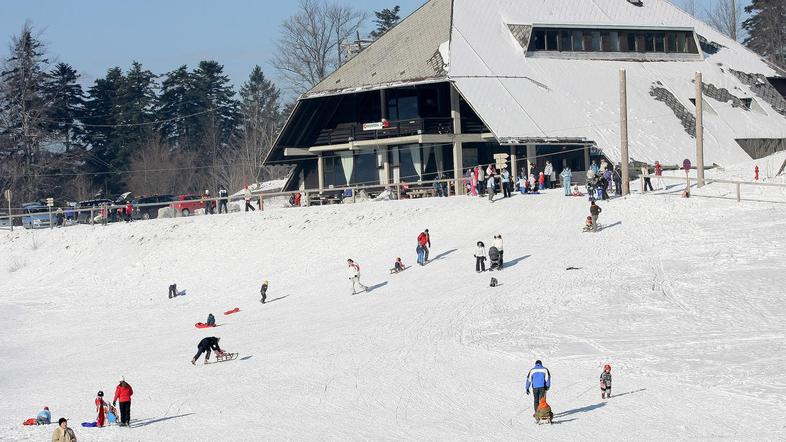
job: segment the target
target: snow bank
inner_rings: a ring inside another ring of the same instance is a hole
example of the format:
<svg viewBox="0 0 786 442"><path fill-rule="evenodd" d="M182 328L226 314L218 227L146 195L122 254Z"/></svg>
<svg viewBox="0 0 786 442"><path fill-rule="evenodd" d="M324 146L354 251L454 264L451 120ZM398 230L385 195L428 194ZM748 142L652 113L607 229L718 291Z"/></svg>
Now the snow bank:
<svg viewBox="0 0 786 442"><path fill-rule="evenodd" d="M785 206L659 195L602 203L601 221L608 228L594 235L579 232L589 204L551 192L540 196L519 196L490 205L484 199L448 198L289 209L30 232L0 233L0 308L4 322L0 350L5 357L0 370L0 440L46 440L54 427L22 427L20 423L48 404L55 418L70 417L80 441L267 440L585 440L597 438L624 440L748 439L783 440L786 380L784 347L786 230ZM92 401L97 390L111 391L123 375L134 388L131 428L81 429L78 423L95 419ZM535 358L541 358L554 376L549 398L559 424L538 427L531 420L531 399L523 394L523 381ZM474 273L474 243L503 234L507 269L495 275L503 285L488 288L490 275ZM237 361L194 367L189 362L200 338L219 335L223 348L241 353ZM388 271L397 255L413 265L416 235L426 227L432 234L431 264L391 276ZM370 293L351 297L344 263L349 256L358 261ZM613 364L615 398L601 401L597 377L606 362ZM205 331L193 327L212 311L221 327ZM269 278L268 305L258 303L259 282ZM170 300L165 293L172 281L189 294ZM235 306L242 311L227 318L220 313ZM27 265L9 271L22 258Z"/></svg>

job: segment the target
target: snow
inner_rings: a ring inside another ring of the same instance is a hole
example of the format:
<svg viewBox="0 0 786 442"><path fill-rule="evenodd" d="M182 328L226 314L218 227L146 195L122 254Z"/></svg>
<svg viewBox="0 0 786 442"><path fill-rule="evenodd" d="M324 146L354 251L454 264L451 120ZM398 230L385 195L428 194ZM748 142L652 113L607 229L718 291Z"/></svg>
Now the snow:
<svg viewBox="0 0 786 442"><path fill-rule="evenodd" d="M596 234L580 233L588 202L550 191L540 196L517 196L490 205L485 199L464 197L266 210L262 212L156 220L106 226L78 226L50 231L0 232L0 309L4 323L0 348L5 360L0 368L0 441L47 440L55 426L21 427L21 422L49 405L54 419L67 416L80 441L301 440L675 440L720 439L781 440L785 439L786 387L786 301L783 297L786 230L785 205L658 194L604 202L600 221L608 228ZM122 375L133 387L132 428L82 429L78 423L94 419L93 401L96 390L112 391ZM523 394L524 377L536 358L541 358L554 376L549 398L559 424L538 427L532 422L531 399ZM502 286L489 288L490 275L474 273L474 243L498 233L504 235L507 269L495 274ZM237 361L194 367L189 362L201 337L219 335L223 348L241 353ZM396 255L413 265L416 234L428 227L432 236L431 264L388 275ZM374 290L351 297L344 264L350 256L361 265L363 282ZM606 362L613 366L614 399L601 401L597 378ZM212 311L221 326L212 331L193 328ZM269 304L258 303L259 283L270 279ZM172 281L189 294L170 300L165 293ZM220 313L236 306L242 311L229 317Z"/></svg>

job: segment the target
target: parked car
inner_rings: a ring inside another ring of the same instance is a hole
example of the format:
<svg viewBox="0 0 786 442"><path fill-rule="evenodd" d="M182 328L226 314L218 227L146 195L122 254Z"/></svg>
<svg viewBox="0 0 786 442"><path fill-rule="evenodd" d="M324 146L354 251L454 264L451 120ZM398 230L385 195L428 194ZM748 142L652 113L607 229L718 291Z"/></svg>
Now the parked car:
<svg viewBox="0 0 786 442"><path fill-rule="evenodd" d="M157 195L154 196L139 198L132 200L132 204L134 207L133 218L136 219L145 219L144 220L157 218L159 209L170 206L173 201L177 201L175 195Z"/></svg>
<svg viewBox="0 0 786 442"><path fill-rule="evenodd" d="M11 225L11 219L9 218L7 213L1 211L0 216L0 228L9 228Z"/></svg>
<svg viewBox="0 0 786 442"><path fill-rule="evenodd" d="M94 217L99 215L101 206L107 204L111 204L114 202L109 199L95 199L91 200L80 201L78 204L79 212L77 216L77 223L89 224L90 222L91 213L90 209L94 207L93 215Z"/></svg>
<svg viewBox="0 0 786 442"><path fill-rule="evenodd" d="M184 195L179 195L175 202L171 203L170 205L178 215L189 216L193 214L196 210L205 208L205 204L200 195L190 194L186 194ZM215 201L211 201L213 207L215 207Z"/></svg>
<svg viewBox="0 0 786 442"><path fill-rule="evenodd" d="M47 206L37 202L32 203L27 203L22 205L22 208L26 216L22 217L22 224L24 228L29 229L50 228L50 216L49 209Z"/></svg>

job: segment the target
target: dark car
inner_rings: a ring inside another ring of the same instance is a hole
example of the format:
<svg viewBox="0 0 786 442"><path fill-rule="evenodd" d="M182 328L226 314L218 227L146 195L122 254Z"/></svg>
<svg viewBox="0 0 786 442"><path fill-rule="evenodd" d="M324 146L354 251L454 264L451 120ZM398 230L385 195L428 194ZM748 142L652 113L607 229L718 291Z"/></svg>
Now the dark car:
<svg viewBox="0 0 786 442"><path fill-rule="evenodd" d="M133 215L134 219L144 219L144 220L157 218L159 209L170 206L170 204L177 199L174 195L155 195L157 196L143 197L132 200L132 204L134 207Z"/></svg>
<svg viewBox="0 0 786 442"><path fill-rule="evenodd" d="M91 208L94 209L92 213L94 218L100 215L100 207L104 205L110 205L114 202L109 199L95 199L91 200L80 201L77 206L78 210L77 221L78 223L89 224L91 216Z"/></svg>

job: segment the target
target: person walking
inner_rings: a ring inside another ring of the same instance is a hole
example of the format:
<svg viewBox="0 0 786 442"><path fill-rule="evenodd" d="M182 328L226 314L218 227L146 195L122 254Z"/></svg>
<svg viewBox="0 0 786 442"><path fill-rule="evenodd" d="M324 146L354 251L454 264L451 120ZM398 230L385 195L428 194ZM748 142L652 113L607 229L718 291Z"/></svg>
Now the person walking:
<svg viewBox="0 0 786 442"><path fill-rule="evenodd" d="M485 263L486 255L484 243L478 240L476 247L475 253L474 255L476 259L476 273L485 272Z"/></svg>
<svg viewBox="0 0 786 442"><path fill-rule="evenodd" d="M644 163L641 167L641 172L642 178L644 181L643 188L643 192L646 192L648 188L650 192L654 190L652 186L650 178L650 174L648 166Z"/></svg>
<svg viewBox="0 0 786 442"><path fill-rule="evenodd" d="M662 165L658 162L660 161L656 161L654 166L656 181L656 187L660 190L666 190L665 184L662 177Z"/></svg>
<svg viewBox="0 0 786 442"><path fill-rule="evenodd" d="M114 407L119 400L120 420L120 426L128 427L130 423L130 417L131 397L134 393L132 387L123 379L118 383L113 401L113 405Z"/></svg>
<svg viewBox="0 0 786 442"><path fill-rule="evenodd" d="M248 185L246 185L244 189L245 212L251 211L255 211L255 208L251 205L252 193L250 190Z"/></svg>
<svg viewBox="0 0 786 442"><path fill-rule="evenodd" d="M204 337L198 344L198 350L194 357L193 357L191 361L192 365L195 365L198 358L205 352L204 364L208 364L208 361L211 354L211 350L215 351L218 354L222 354L223 352L219 346L220 338L216 337ZM122 401L121 403L121 416L122 414Z"/></svg>
<svg viewBox="0 0 786 442"><path fill-rule="evenodd" d="M418 243L422 249L423 253L422 262L419 264L424 265L428 261L429 253L429 249L431 246L429 230L426 229L418 235L417 239Z"/></svg>
<svg viewBox="0 0 786 442"><path fill-rule="evenodd" d="M510 174L508 170L504 168L501 174L502 187L504 198L507 198L511 196L510 185Z"/></svg>
<svg viewBox="0 0 786 442"><path fill-rule="evenodd" d="M58 427L54 431L51 440L53 442L77 442L77 439L72 429L68 427L66 418L60 418L58 422Z"/></svg>
<svg viewBox="0 0 786 442"><path fill-rule="evenodd" d="M596 204L595 200L591 201L590 210L592 221L592 231L597 231L598 227L597 221L599 215L602 211L601 207Z"/></svg>
<svg viewBox="0 0 786 442"><path fill-rule="evenodd" d="M228 201L228 192L222 184L219 188L218 194L219 198L218 214L221 214L223 209L223 213L228 213L228 209L227 205Z"/></svg>
<svg viewBox="0 0 786 442"><path fill-rule="evenodd" d="M564 196L571 196L571 188L572 172L570 168L566 166L559 175L562 179L564 190Z"/></svg>
<svg viewBox="0 0 786 442"><path fill-rule="evenodd" d="M353 295L359 293L356 289L356 287L360 286L360 292L366 291L368 288L360 282L360 269L359 265L355 263L352 259L347 259L348 267L348 276L352 284Z"/></svg>
<svg viewBox="0 0 786 442"><path fill-rule="evenodd" d="M550 388L550 373L548 369L544 367L541 361L537 360L534 367L528 372L525 388L526 394L530 396L530 386L534 397L534 410L537 411L540 400L545 397L546 393Z"/></svg>
<svg viewBox="0 0 786 442"><path fill-rule="evenodd" d="M492 247L496 247L499 253L499 270L503 269L504 259L503 241L501 235L502 234L494 235L494 239L492 243Z"/></svg>
<svg viewBox="0 0 786 442"><path fill-rule="evenodd" d="M103 391L98 391L97 396L95 400L96 412L98 413L97 417L96 422L97 427L102 427L105 425L106 417L106 412L107 404L104 400L104 395Z"/></svg>

